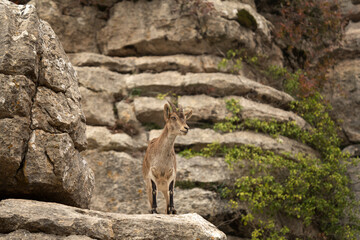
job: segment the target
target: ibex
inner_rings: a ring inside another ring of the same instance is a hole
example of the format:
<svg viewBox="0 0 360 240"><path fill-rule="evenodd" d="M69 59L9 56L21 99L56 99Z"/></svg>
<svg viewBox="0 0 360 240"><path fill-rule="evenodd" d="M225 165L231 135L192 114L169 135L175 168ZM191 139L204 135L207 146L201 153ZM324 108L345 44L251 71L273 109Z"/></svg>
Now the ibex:
<svg viewBox="0 0 360 240"><path fill-rule="evenodd" d="M166 214L176 214L173 197L176 178L176 160L174 146L175 139L177 135L186 135L189 129L189 127L186 122L192 116L192 110L188 111L184 113L183 109L179 104L178 108L172 103L168 101L169 105L167 104L164 105L164 112L165 126L160 136L151 140L147 148L143 163L143 175L146 186L149 204L151 209L149 213L157 213L157 202L156 204L158 189L162 192L166 200Z"/></svg>

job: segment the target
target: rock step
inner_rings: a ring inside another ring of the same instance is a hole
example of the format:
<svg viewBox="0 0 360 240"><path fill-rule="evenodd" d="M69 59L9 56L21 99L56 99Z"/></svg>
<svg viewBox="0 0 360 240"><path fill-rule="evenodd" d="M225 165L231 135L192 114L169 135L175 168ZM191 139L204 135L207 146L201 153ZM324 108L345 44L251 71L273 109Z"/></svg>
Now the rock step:
<svg viewBox="0 0 360 240"><path fill-rule="evenodd" d="M320 156L317 152L308 146L295 140L282 136L280 136L276 139L270 136L265 134L248 131L242 131L222 134L210 129L191 129L187 135L183 136L178 136L175 141L175 147L179 147L182 148L186 147L190 147L196 150L201 148L208 144L215 142L229 146L240 145L250 145L261 148L265 150L269 150L279 154L284 154L289 153L293 155L293 156L300 153L312 156ZM161 133L162 130L151 130L149 136L149 140L158 137Z"/></svg>
<svg viewBox="0 0 360 240"><path fill-rule="evenodd" d="M173 93L179 95L191 95L204 94L215 97L230 96L228 95L245 96L253 100L267 103L274 106L287 107L290 102L294 100L290 95L273 88L251 80L243 76L223 73L188 73L184 75L178 72L171 71L153 74L151 73L144 73L131 75L129 74L119 74L102 68L94 67L75 67L79 77L79 81L80 85L95 92L106 92L112 95L116 98L125 94L147 96L156 96L159 94Z"/></svg>
<svg viewBox="0 0 360 240"><path fill-rule="evenodd" d="M106 213L66 206L60 204L17 199L8 199L0 201L0 233L9 233L21 229L33 232L48 234L56 234L61 236L76 235L83 235L97 239L197 239L226 239L225 234L219 230L213 225L195 213L180 215L152 215L148 214L144 215L130 215L111 213Z"/></svg>
<svg viewBox="0 0 360 240"><path fill-rule="evenodd" d="M157 74L141 74L131 75L126 78L126 85L130 91L130 89L137 89L142 96L155 96L159 93L174 93L178 95L189 95L204 94L215 97L227 96L229 95L246 96L251 99L277 106L286 106L294 99L289 95L273 88L251 80L243 76L220 73L190 73L183 75L177 72L164 72Z"/></svg>
<svg viewBox="0 0 360 240"><path fill-rule="evenodd" d="M166 71L177 71L182 73L189 72L197 73L208 72L219 72L218 65L222 58L217 56L209 55L201 55L197 56L180 54L168 56L154 56L132 57L111 57L94 53L83 52L81 53L77 53L69 54L70 60L74 66L83 67L101 67L119 73L141 73L145 72L152 73L158 73Z"/></svg>
<svg viewBox="0 0 360 240"><path fill-rule="evenodd" d="M147 145L147 137L145 133L142 133L138 136L134 138L130 137L127 133L117 133L113 134L107 127L97 126L91 126L87 125L86 131L86 135L88 143L88 149L97 149L101 151L107 151L111 150L120 151L131 150L129 151L138 150L142 150L146 149Z"/></svg>
<svg viewBox="0 0 360 240"><path fill-rule="evenodd" d="M185 108L190 108L193 112L192 118L188 122L197 122L202 121L219 122L224 121L226 117L233 115L226 108L226 100L235 99L241 107L241 111L240 114L243 119L257 119L267 121L275 120L281 122L295 121L298 126L302 128L309 128L309 124L303 119L294 113L277 108L264 104L252 101L242 97L234 96L230 96L223 98L215 98L204 95L197 95L193 96L183 96L178 99L178 103ZM139 121L143 123L154 123L160 126L164 126L163 107L167 101L149 97L139 97L134 99L134 107L136 116Z"/></svg>
<svg viewBox="0 0 360 240"><path fill-rule="evenodd" d="M290 153L294 155L301 153L313 156L318 156L318 153L310 147L295 140L282 136L280 136L276 139L268 135L249 131L242 131L222 134L210 129L199 129L195 128L190 130L188 134L184 136L178 136L175 141L175 146L181 148L190 147L197 150L211 143L216 142L229 146L240 145L251 145L280 154ZM97 149L100 151L108 151L112 150L119 151L132 151L145 150L147 146L148 141L160 135L162 130L151 130L148 138L144 132L135 138L131 137L125 133L118 133L112 134L108 128L96 126L87 126L86 136L88 143L88 149Z"/></svg>

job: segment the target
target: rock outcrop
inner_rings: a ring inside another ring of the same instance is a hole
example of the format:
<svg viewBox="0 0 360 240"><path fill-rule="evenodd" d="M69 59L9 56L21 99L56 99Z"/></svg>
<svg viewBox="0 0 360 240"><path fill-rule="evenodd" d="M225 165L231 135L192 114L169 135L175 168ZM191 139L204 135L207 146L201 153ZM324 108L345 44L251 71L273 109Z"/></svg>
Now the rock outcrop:
<svg viewBox="0 0 360 240"><path fill-rule="evenodd" d="M359 49L360 45L360 1L342 0L340 2L344 16L346 16L350 20L348 25L346 26L341 46L333 52L337 58L336 64L330 71L329 76L334 79L336 84L330 84L324 92L327 98L333 107L332 115L337 119L338 119L345 135L346 144L351 143L360 143L360 85L359 70L358 66L360 62L360 53Z"/></svg>
<svg viewBox="0 0 360 240"><path fill-rule="evenodd" d="M35 8L31 5L20 6L4 0L0 2L0 128L0 198L15 196L53 201L86 208L89 204L94 185L94 174L79 152L86 147L85 126L85 118L80 106L80 96L76 74L58 39L49 24L39 19Z"/></svg>
<svg viewBox="0 0 360 240"><path fill-rule="evenodd" d="M90 201L90 211L54 204L20 200L3 200L0 204L0 233L0 238L22 237L52 239L115 239L119 238L200 239L224 239L224 235L196 214L186 214L196 212L228 234L249 238L251 230L241 224L241 214L247 211L246 205L234 210L221 195L221 189L249 171L247 167L231 170L222 157L195 157L188 159L178 156L178 171L175 193L175 206L181 216L164 216L136 215L148 213L148 205L141 173L142 159L149 140L157 136L164 123L162 109L166 100L175 99L184 107L193 109L193 117L189 122L191 129L188 135L176 138L176 151L186 148L197 149L215 141L227 145L250 145L290 156L301 153L318 157L317 152L303 143L282 136L274 137L253 131L243 130L225 134L214 131L212 126L232 115L226 108L226 101L233 98L241 105L240 120L255 119L265 121L294 122L303 129L311 128L304 119L289 110L289 105L294 99L289 95L274 88L280 83L270 83L245 64L239 75L233 75L229 68L218 69L218 64L229 49L245 49L247 53L266 56L267 64L281 66L283 57L281 51L272 41L272 24L256 11L255 2L251 0L233 1L208 0L200 1L154 1L83 0L79 1L31 0L30 4L36 4L39 16L48 21L58 35L74 67L70 63L49 25L38 18L33 7L11 5L1 0L0 11L4 23L0 32L0 64L0 120L1 136L0 161L6 161L6 169L0 169L0 180L5 189L20 189L18 194L6 192L7 196L23 196L25 189L32 189L26 195L86 208ZM335 109L334 114L345 121L342 125L349 142L359 143L358 108L358 73L355 68L358 58L357 17L346 10L358 5L358 1L343 0L342 4L345 14L351 16L343 47L338 50L343 61L338 63L333 73L345 86L327 94ZM296 219L289 219L294 227L294 234L301 238L306 238L307 232ZM44 194L51 195L56 191L63 196L63 200L46 198L40 194L39 189L44 189ZM161 194L158 198L160 212L165 212L164 200ZM94 171L96 182L91 202L90 195L94 179L89 167ZM239 17L242 13L249 17L245 22ZM54 216L44 216L46 211L54 211ZM16 25L20 26L20 30L7 32ZM17 18L11 17L12 12L17 12ZM76 72L80 80L78 90ZM345 91L348 99L341 98ZM194 2L200 3L198 11ZM87 141L87 150L82 151ZM80 107L80 93L83 112ZM21 212L26 207L31 210Z"/></svg>
<svg viewBox="0 0 360 240"><path fill-rule="evenodd" d="M95 210L131 214L142 214L148 212L148 205L141 173L141 166L144 152L148 141L160 132L153 129L163 127L163 105L169 97L178 98L178 102L185 107L193 109L193 118L188 122L192 129L187 136L177 138L176 149L192 148L197 149L215 141L228 145L249 144L279 153L303 153L316 156L317 152L302 143L280 136L276 139L267 135L249 131L221 134L210 129L214 123L222 121L231 114L226 109L226 100L236 99L242 107L241 119L258 119L266 121L276 120L282 122L295 121L298 126L306 129L310 126L300 117L289 110L289 103L294 100L290 95L262 83L267 81L259 78L254 79L243 70L240 75L232 75L229 69L217 69L223 53L232 48L245 48L251 52L266 55L270 65L281 65L282 53L272 42L271 35L272 24L256 12L254 1L206 1L210 11L206 14L195 12L191 1L93 1L84 6L73 4L73 11L79 11L80 20L87 24L102 14L108 12L108 16L94 25L90 32L80 30L85 28L70 24L68 30L60 27L65 24L57 16L66 13L69 3L60 4L55 1L46 0L47 4L37 2L41 14L60 29L65 30L58 32L79 76L80 91L83 97L82 103L87 121L87 131L88 149L82 153L95 173L96 184L90 208ZM245 205L241 210L231 208L226 199L222 199L219 192L223 185L233 182L238 176L247 175L247 169L230 170L223 158L210 158L196 157L188 159L178 156L178 169L177 186L175 190L175 206L179 213L196 212L229 234L249 237L249 229L245 229L241 224L241 212L247 211ZM92 48L86 39L82 47L68 44L72 40L68 35L75 30L79 33L76 39L85 38L84 34L89 34L89 39L94 39L99 49ZM254 20L252 25L246 25L237 18L239 11L248 13ZM98 13L86 18L82 17L85 12L97 7L102 5ZM165 212L164 200L160 194L158 198L160 211ZM56 13L53 19L49 14L52 10Z"/></svg>
<svg viewBox="0 0 360 240"><path fill-rule="evenodd" d="M205 220L196 213L181 215L156 215L128 215L85 210L54 203L39 202L31 200L22 200L8 199L0 202L0 239L14 239L11 237L23 236L27 236L38 239L141 239L204 239L225 240L226 236L213 225Z"/></svg>

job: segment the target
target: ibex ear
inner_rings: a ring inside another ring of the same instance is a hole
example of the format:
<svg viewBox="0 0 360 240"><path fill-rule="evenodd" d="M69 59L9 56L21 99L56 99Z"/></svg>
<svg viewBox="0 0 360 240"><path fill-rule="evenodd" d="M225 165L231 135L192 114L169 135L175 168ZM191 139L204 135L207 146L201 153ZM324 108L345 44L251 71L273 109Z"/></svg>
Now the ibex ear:
<svg viewBox="0 0 360 240"><path fill-rule="evenodd" d="M170 119L171 110L168 104L165 104L164 107L164 120L167 121L168 121L169 117Z"/></svg>
<svg viewBox="0 0 360 240"><path fill-rule="evenodd" d="M190 119L192 115L192 110L188 110L190 111L187 111L184 113L186 120Z"/></svg>

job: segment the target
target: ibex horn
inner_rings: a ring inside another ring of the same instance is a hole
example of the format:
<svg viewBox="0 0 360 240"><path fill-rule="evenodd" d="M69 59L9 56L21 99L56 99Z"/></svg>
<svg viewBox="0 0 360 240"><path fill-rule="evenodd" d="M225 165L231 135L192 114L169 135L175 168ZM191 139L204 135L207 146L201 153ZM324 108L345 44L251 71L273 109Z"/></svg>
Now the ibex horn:
<svg viewBox="0 0 360 240"><path fill-rule="evenodd" d="M175 105L170 101L167 102L171 105L170 106L172 112L176 112L177 109Z"/></svg>
<svg viewBox="0 0 360 240"><path fill-rule="evenodd" d="M183 113L183 107L179 104L178 103L179 109L180 114L182 111Z"/></svg>

